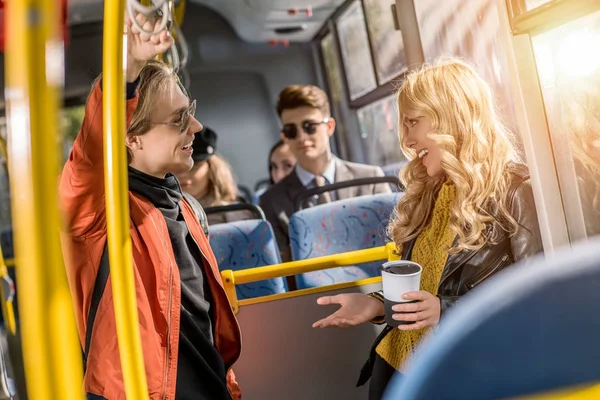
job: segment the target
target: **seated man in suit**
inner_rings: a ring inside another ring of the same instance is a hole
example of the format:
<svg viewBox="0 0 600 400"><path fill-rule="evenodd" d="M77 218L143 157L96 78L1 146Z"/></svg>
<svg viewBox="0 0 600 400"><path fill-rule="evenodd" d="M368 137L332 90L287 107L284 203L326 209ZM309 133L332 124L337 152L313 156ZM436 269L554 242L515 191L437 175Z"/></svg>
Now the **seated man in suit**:
<svg viewBox="0 0 600 400"><path fill-rule="evenodd" d="M311 85L293 85L285 87L278 97L277 111L282 123L281 138L287 144L297 160L295 170L286 177L270 188L260 197L260 204L268 220L273 226L283 262L291 261L288 230L289 218L294 211L294 198L304 190L327 184L361 178L385 176L380 167L347 162L332 155L329 141L335 130L335 121L330 115L330 107L328 98L325 92L319 88ZM382 183L348 188L320 195L315 203L320 203L364 195L391 192L390 184Z"/></svg>

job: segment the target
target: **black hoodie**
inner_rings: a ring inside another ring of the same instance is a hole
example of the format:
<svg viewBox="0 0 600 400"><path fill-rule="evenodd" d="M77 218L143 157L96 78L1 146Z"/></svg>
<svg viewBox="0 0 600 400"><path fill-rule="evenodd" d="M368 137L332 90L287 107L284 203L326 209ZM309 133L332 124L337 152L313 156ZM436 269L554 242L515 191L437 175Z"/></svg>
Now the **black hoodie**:
<svg viewBox="0 0 600 400"><path fill-rule="evenodd" d="M205 276L203 257L197 244L191 235L183 218L180 202L183 197L180 185L176 177L170 174L163 179L151 176L129 167L129 189L147 198L160 210L165 219L176 262L179 269L181 281L181 314L176 391L176 400L231 400L226 383L226 371L222 358L214 346L212 325L211 294Z"/></svg>

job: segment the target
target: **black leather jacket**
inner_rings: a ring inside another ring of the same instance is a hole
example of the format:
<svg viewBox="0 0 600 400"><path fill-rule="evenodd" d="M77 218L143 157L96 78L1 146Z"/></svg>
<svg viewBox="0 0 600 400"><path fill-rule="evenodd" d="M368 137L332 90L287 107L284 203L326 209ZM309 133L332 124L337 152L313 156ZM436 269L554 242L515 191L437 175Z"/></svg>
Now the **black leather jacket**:
<svg viewBox="0 0 600 400"><path fill-rule="evenodd" d="M492 224L492 236L496 239L494 244L489 244L476 251L462 251L448 257L438 288L438 296L441 301L441 315L458 301L460 297L494 274L516 262L543 251L540 232L528 170L524 165L512 164L510 168L513 179L509 188L507 199L508 210L519 226L517 231L511 238L496 223ZM362 368L357 386L364 384L370 378L375 357L375 349L384 336L391 331L391 327L387 326L378 337L372 347L369 359ZM403 244L402 259L410 260L416 239ZM383 301L382 291L375 296Z"/></svg>
<svg viewBox="0 0 600 400"><path fill-rule="evenodd" d="M450 255L447 260L438 288L438 297L440 298L442 314L457 301L460 297L483 281L506 267L527 257L537 254L543 250L541 238L531 185L527 168L522 165L513 164L510 168L513 179L508 191L507 202L508 210L519 226L517 233L510 237L496 223L492 224L492 234L498 244L488 245L477 251L463 251L459 253ZM415 239L403 245L402 259L410 259Z"/></svg>

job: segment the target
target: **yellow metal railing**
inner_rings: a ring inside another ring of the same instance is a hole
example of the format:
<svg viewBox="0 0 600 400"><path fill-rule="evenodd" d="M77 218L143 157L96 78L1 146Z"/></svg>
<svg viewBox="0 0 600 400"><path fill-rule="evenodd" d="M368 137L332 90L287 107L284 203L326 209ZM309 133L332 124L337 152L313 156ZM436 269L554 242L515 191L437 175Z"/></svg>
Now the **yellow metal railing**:
<svg viewBox="0 0 600 400"><path fill-rule="evenodd" d="M353 265L382 260L395 260L400 258L394 243L389 243L385 246L314 258L261 267L252 268L238 271L226 270L221 272L224 287L231 305L236 314L239 310L239 303L235 289L235 285L288 276L311 272L343 266Z"/></svg>
<svg viewBox="0 0 600 400"><path fill-rule="evenodd" d="M130 234L126 148L125 142L126 119L124 53L124 28L125 0L106 0L104 6L103 61L103 106L105 195L110 269L119 349L127 400L148 399L148 393L140 335L132 260L132 250Z"/></svg>
<svg viewBox="0 0 600 400"><path fill-rule="evenodd" d="M57 192L59 169L59 105L60 89L63 83L63 44L59 34L58 23L59 18L58 3L52 0L21 0L5 2L6 45L5 62L9 165L13 221L15 251L18 267L16 271L18 284L23 356L27 387L27 396L30 400L53 399L83 399L81 349L79 345L70 293L64 268L59 237L60 223Z"/></svg>
<svg viewBox="0 0 600 400"><path fill-rule="evenodd" d="M600 384L592 384L594 385L583 384L576 387L567 388L563 388L541 394L516 397L509 400L593 400L600 399Z"/></svg>

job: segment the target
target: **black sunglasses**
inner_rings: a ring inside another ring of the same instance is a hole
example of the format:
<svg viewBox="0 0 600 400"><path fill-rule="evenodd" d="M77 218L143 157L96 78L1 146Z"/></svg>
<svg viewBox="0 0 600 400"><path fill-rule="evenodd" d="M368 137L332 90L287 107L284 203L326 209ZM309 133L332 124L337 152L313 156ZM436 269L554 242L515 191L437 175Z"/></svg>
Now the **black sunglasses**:
<svg viewBox="0 0 600 400"><path fill-rule="evenodd" d="M311 135L316 133L317 128L319 125L328 123L330 119L326 117L322 122L308 121L302 121L301 126L302 130L307 134ZM286 139L295 139L298 134L297 124L286 124L282 127L281 131Z"/></svg>

